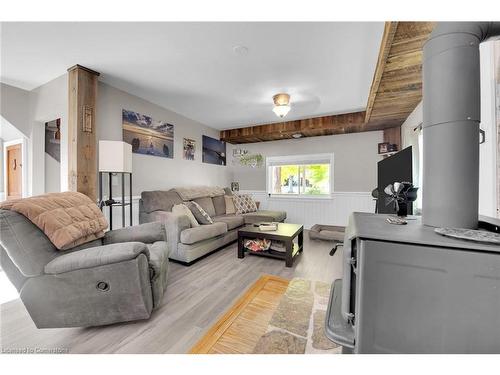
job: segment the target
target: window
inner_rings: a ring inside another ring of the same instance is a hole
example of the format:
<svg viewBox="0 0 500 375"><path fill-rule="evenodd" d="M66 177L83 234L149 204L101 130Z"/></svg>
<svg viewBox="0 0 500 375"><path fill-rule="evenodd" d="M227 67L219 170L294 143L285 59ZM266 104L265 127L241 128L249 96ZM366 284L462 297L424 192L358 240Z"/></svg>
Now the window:
<svg viewBox="0 0 500 375"><path fill-rule="evenodd" d="M321 154L317 155L304 155L277 157L266 158L267 167L268 194L276 195L315 196L329 196L333 189L332 179L333 154Z"/></svg>

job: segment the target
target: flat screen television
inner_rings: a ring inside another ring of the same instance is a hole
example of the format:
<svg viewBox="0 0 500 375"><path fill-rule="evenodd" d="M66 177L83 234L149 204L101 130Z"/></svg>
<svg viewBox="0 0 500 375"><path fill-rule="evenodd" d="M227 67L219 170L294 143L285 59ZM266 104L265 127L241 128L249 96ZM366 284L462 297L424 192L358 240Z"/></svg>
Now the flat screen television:
<svg viewBox="0 0 500 375"><path fill-rule="evenodd" d="M396 213L395 205L394 202L386 204L387 200L385 199L388 197L384 190L386 186L395 182L408 182L413 183L412 178L413 174L412 167L412 147L410 146L386 158L378 163L377 182L378 197L377 208L377 213L386 213L391 214ZM413 214L413 206L410 201L408 204L408 214Z"/></svg>

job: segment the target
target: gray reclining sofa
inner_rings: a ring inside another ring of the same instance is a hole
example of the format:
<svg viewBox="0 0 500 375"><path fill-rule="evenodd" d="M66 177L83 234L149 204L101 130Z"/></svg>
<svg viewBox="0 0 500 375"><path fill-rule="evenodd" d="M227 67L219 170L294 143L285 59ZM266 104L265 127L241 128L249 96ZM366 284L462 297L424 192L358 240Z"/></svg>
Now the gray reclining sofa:
<svg viewBox="0 0 500 375"><path fill-rule="evenodd" d="M237 240L238 229L247 224L265 221L271 221L284 222L286 218L286 212L279 211L259 210L250 213L240 214L226 214L226 208L224 196L204 197L193 199L213 218L214 224L191 227L188 217L184 215L178 215L171 212L174 205L184 202L175 189L165 191L143 191L139 203L139 219L140 223L159 221L165 224L167 235L167 241L169 249L170 259L185 265L190 265L201 258ZM227 187L224 194L233 195Z"/></svg>
<svg viewBox="0 0 500 375"><path fill-rule="evenodd" d="M153 223L106 232L104 237L64 251L57 250L43 232L29 220L22 215L13 211L0 209L0 243L1 267L19 292L21 299L35 324L39 328L81 327L105 325L115 323L149 318L153 309L159 306L167 285L168 261L168 249L165 239L165 230L162 223Z"/></svg>

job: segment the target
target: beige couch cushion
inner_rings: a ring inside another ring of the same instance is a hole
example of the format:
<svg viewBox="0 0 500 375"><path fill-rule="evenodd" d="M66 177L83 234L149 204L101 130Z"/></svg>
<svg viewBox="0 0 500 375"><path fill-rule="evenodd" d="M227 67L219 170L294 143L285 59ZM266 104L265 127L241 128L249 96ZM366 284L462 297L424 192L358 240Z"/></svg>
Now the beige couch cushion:
<svg viewBox="0 0 500 375"><path fill-rule="evenodd" d="M227 227L226 223L220 222L215 223L207 225L203 225L193 228L186 229L182 231L180 237L181 243L189 245L205 240L206 240L222 235L227 232Z"/></svg>
<svg viewBox="0 0 500 375"><path fill-rule="evenodd" d="M186 205L182 204L177 204L172 207L172 213L178 215L186 215L189 219L191 226L191 227L195 227L200 226L200 225L189 208Z"/></svg>
<svg viewBox="0 0 500 375"><path fill-rule="evenodd" d="M239 227L244 225L244 220L243 216L235 215L221 215L223 216L218 216L213 218L214 223L215 222L223 222L227 224L228 230L231 230Z"/></svg>
<svg viewBox="0 0 500 375"><path fill-rule="evenodd" d="M145 212L150 213L156 211L171 211L174 205L182 203L182 200L178 194L175 190L172 189L167 191L142 191L141 196L142 204Z"/></svg>

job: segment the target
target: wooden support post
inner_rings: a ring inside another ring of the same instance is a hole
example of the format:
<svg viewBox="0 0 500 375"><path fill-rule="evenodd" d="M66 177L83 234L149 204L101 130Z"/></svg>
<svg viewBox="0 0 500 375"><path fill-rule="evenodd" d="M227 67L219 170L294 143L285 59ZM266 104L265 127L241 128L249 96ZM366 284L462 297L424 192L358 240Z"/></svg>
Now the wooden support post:
<svg viewBox="0 0 500 375"><path fill-rule="evenodd" d="M68 69L68 80L69 84L68 101L69 105L68 116L68 133L69 137L68 148L68 185L70 191L78 191L90 197L93 201L97 201L97 144L95 114L98 80L99 73L79 65L76 65Z"/></svg>

